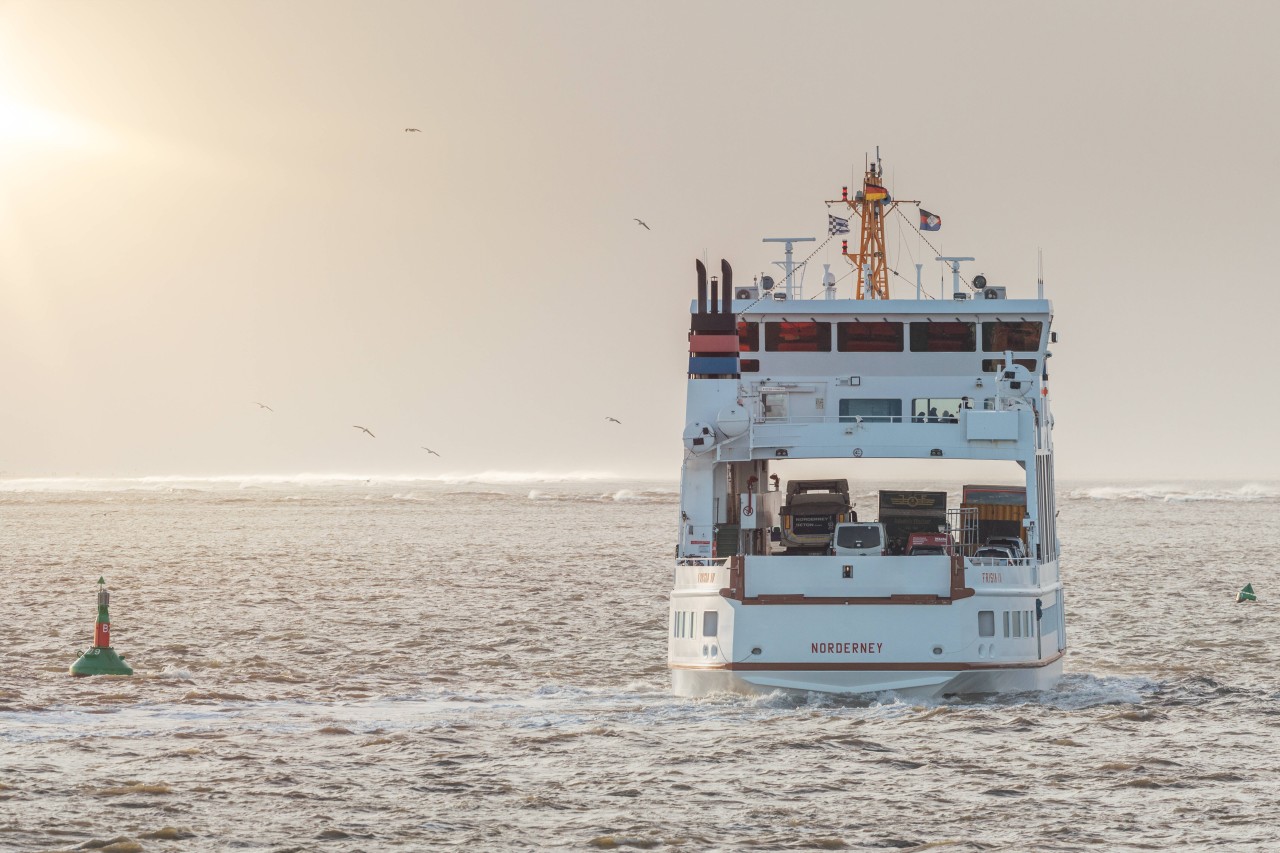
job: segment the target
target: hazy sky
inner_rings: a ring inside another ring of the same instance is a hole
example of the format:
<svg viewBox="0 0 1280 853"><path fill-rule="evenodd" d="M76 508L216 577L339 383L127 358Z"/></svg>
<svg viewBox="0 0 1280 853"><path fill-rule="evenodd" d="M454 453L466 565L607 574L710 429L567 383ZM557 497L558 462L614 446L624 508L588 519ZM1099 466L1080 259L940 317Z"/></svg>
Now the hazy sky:
<svg viewBox="0 0 1280 853"><path fill-rule="evenodd" d="M335 472L397 474L589 470L674 478L679 471L693 258L728 258L745 279L775 258L764 235L825 235L825 205L879 144L895 196L919 198L943 217L942 250L979 257L974 268L1015 295L1034 295L1036 247L1041 247L1060 340L1051 363L1060 477L1280 477L1274 439L1280 411L1272 375L1278 310L1280 72L1274 41L1280 14L1268 3L666 3L220 2L0 2L0 471L9 476ZM909 271L916 240L889 233L893 263Z"/></svg>

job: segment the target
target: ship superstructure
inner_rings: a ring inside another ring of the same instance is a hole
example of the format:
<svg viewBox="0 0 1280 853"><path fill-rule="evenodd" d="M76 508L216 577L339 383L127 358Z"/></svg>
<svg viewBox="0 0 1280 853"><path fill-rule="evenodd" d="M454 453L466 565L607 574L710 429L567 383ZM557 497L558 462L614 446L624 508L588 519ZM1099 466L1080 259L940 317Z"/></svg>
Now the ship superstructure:
<svg viewBox="0 0 1280 853"><path fill-rule="evenodd" d="M915 298L889 299L883 223L895 203L881 185L881 169L869 165L861 190L839 199L862 224L858 251L843 250L859 274L842 295L831 273L823 278L821 298L803 299L794 281L789 242L785 285L762 277L754 286L736 287L728 261L714 277L697 261L698 296L691 309L689 373L677 561L670 611L669 661L676 693L788 689L842 692L898 691L936 695L1047 688L1060 676L1066 642L1053 483L1052 426L1047 368L1053 308L1038 283L1036 298L1011 298L979 277L962 287L958 259L951 259L953 293L928 299L917 283ZM945 493L935 488L914 492L881 490L876 519L829 501L823 513L787 511L786 467L798 460L828 460L863 491L879 488L873 480L857 477L859 462L872 459L997 460L1008 462L1018 481L1004 486L967 485L947 509ZM882 523L886 538L877 552L847 556L821 535L858 521Z"/></svg>

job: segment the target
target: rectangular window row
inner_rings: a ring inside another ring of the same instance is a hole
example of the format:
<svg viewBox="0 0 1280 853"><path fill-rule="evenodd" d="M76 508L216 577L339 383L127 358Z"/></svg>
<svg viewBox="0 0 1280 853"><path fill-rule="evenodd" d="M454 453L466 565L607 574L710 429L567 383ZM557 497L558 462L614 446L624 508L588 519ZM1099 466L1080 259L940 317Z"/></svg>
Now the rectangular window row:
<svg viewBox="0 0 1280 853"><path fill-rule="evenodd" d="M994 398L916 398L910 401L910 422L915 423L959 423L959 413L961 409L994 409L995 402ZM903 421L903 400L895 399L862 398L838 400L840 422L855 422L859 417L863 423L899 423ZM770 414L766 407L766 417Z"/></svg>
<svg viewBox="0 0 1280 853"><path fill-rule="evenodd" d="M836 352L903 352L909 346L910 352L977 352L980 324L982 352L1035 352L1039 350L1044 324L1039 321L991 321L982 323L947 321L860 321L835 323L814 321L773 321L764 323L764 352L832 352L832 335L834 326ZM760 322L741 321L738 325L740 352L760 352Z"/></svg>
<svg viewBox="0 0 1280 853"><path fill-rule="evenodd" d="M1003 616L1003 624L1004 638L1031 638L1035 636L1034 627L1034 611L1026 610L1022 611L1004 611Z"/></svg>
<svg viewBox="0 0 1280 853"><path fill-rule="evenodd" d="M678 638L693 638L697 636L698 611L675 611L672 618L672 636ZM706 638L715 638L718 633L718 611L701 611L701 635Z"/></svg>

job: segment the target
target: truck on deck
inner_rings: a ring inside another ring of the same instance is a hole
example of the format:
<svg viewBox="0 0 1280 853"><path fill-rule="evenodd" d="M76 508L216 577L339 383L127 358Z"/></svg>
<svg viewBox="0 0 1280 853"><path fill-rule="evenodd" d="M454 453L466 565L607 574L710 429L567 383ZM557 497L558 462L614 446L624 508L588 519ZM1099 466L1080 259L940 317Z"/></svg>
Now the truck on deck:
<svg viewBox="0 0 1280 853"><path fill-rule="evenodd" d="M946 514L947 496L946 491L925 491L881 490L879 494L879 521L886 527L889 554L906 554L908 541L912 534L924 533L935 534L945 531L947 522Z"/></svg>
<svg viewBox="0 0 1280 853"><path fill-rule="evenodd" d="M983 544L1000 537L1015 538L1022 543L1022 551L1026 551L1026 530L1024 526L1027 513L1026 488L1018 486L990 485L964 485L962 493L961 508L973 511L976 516L976 543Z"/></svg>
<svg viewBox="0 0 1280 853"><path fill-rule="evenodd" d="M832 535L838 523L858 520L850 502L849 488L847 479L793 480L788 483L786 504L780 510L780 543L789 554L826 554L832 543Z"/></svg>

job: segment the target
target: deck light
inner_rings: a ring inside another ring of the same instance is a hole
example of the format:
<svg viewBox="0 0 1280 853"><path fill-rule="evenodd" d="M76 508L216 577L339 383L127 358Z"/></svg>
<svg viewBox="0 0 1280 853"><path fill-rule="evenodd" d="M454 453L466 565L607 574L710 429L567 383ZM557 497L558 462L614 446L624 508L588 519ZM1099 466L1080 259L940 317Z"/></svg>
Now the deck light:
<svg viewBox="0 0 1280 853"><path fill-rule="evenodd" d="M935 448L930 450L930 455L933 457L941 457L944 455L942 449Z"/></svg>
<svg viewBox="0 0 1280 853"><path fill-rule="evenodd" d="M785 449L777 449L775 452L775 457L789 457L789 452Z"/></svg>

